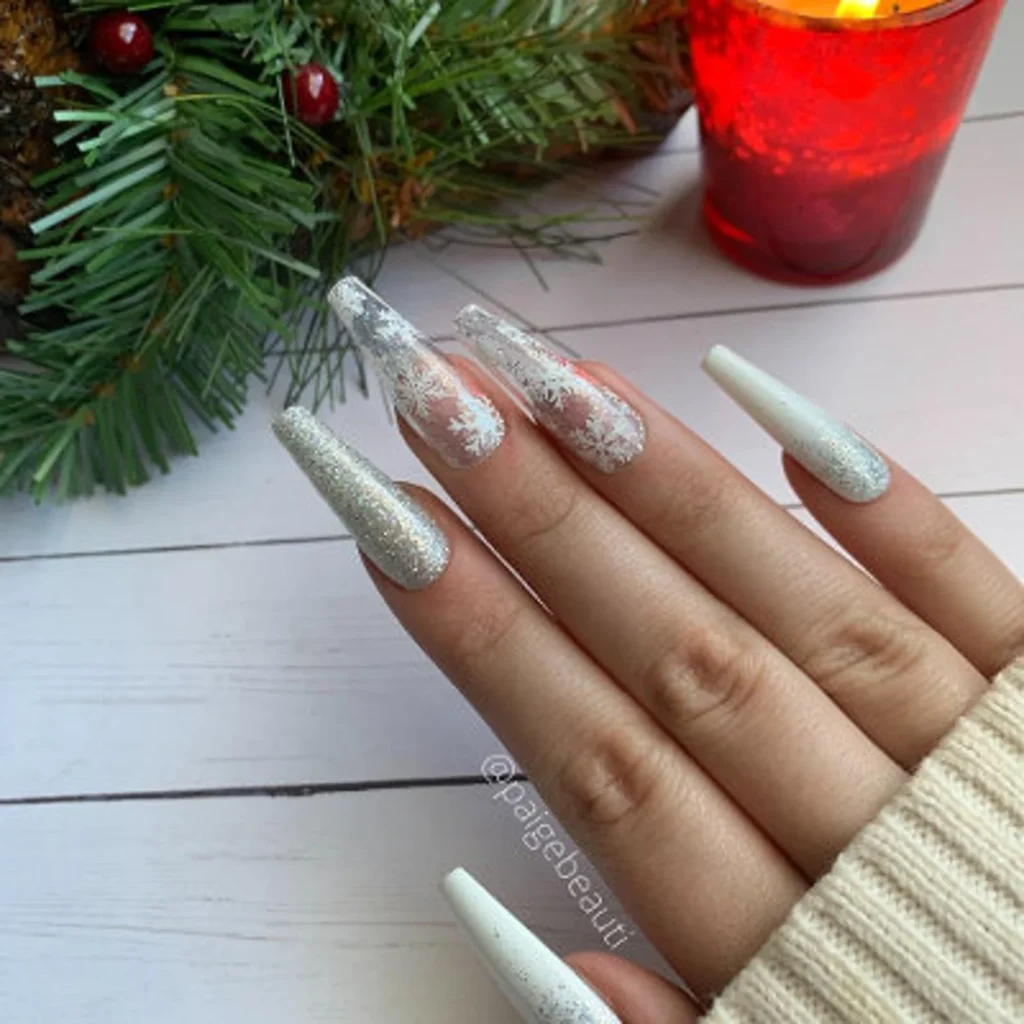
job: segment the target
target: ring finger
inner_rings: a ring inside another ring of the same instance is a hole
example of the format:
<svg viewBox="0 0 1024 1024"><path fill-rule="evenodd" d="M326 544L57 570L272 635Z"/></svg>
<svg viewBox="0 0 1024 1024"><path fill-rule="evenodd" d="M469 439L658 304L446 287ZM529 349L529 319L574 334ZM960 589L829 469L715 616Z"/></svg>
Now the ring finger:
<svg viewBox="0 0 1024 1024"><path fill-rule="evenodd" d="M868 735L898 762L909 767L930 751L962 712L984 691L985 679L955 647L899 601L815 537L681 423L601 366L586 367L582 371L599 378L641 412L649 434L642 454L617 466L600 465L585 457L577 464L590 483L657 543L767 637L827 693ZM484 362L526 396L536 416L575 455L580 454L580 432L567 422L553 379L570 388L582 369L563 360L513 326L471 306L456 321ZM832 453L832 477L861 500L883 485L889 474L885 462L846 430L819 422L818 448ZM708 366L733 394L745 398L761 380L751 366L719 348ZM761 385L754 413L764 420L773 411L793 421L799 409L797 395L766 403Z"/></svg>

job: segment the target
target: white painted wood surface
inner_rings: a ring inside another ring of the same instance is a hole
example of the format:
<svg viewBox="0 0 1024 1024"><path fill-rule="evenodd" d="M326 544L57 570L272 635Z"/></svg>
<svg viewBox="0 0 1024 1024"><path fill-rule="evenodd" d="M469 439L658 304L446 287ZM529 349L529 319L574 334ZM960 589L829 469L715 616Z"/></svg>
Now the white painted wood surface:
<svg viewBox="0 0 1024 1024"><path fill-rule="evenodd" d="M280 398L257 393L237 430L205 441L203 455L126 498L102 496L57 510L11 500L0 505L0 1016L4 1024L269 1024L275 1022L509 1021L513 1019L457 937L436 893L437 876L459 862L475 870L561 950L588 944L587 926L481 786L430 788L425 780L473 775L496 744L488 730L390 620L358 565L353 546L274 443L265 424ZM758 282L719 260L692 224L697 161L692 117L647 160L619 162L602 172L604 193L635 200L638 186L661 194L654 226L595 248L602 262L542 263L547 291L523 262L509 253L408 246L391 253L380 287L435 337L448 335L451 315L466 301L496 302L583 356L610 361L707 437L777 499L790 500L774 447L696 371L699 356L711 343L728 342L844 416L923 477L1019 573L1024 574L1024 76L1024 4L1011 0L923 237L909 257L882 277L846 288L804 291ZM424 480L375 395L332 412L333 423L395 475ZM270 797L276 786L373 784L411 779L404 789ZM68 802L82 794L151 794L128 802ZM240 787L245 798L188 794Z"/></svg>
<svg viewBox="0 0 1024 1024"><path fill-rule="evenodd" d="M0 775L0 799L68 793L108 793L472 775L488 753L501 749L491 732L396 624L361 568L353 543L345 540L20 562L0 569L0 622L17 624L5 642L5 687L0 693L4 770ZM1020 529L1022 497L1010 494L951 499L950 506L1024 577L1024 530Z"/></svg>
<svg viewBox="0 0 1024 1024"><path fill-rule="evenodd" d="M484 787L336 794L296 799L251 798L8 808L4 809L0 909L0 1005L4 1024L139 1024L406 1024L514 1024L515 1018L458 935L437 889L438 878L459 863L477 875L561 951L600 947L600 940L545 861L523 846L520 827ZM653 967L660 962L638 935L619 950Z"/></svg>

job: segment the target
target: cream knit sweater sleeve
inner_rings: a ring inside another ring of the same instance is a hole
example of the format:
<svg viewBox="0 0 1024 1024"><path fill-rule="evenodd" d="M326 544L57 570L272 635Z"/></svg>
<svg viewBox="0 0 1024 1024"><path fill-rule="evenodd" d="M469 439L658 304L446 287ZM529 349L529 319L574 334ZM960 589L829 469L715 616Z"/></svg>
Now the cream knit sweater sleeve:
<svg viewBox="0 0 1024 1024"><path fill-rule="evenodd" d="M753 959L714 1002L703 1024L1024 1024L1024 658L1003 672L982 701L963 719L876 818L857 837Z"/></svg>

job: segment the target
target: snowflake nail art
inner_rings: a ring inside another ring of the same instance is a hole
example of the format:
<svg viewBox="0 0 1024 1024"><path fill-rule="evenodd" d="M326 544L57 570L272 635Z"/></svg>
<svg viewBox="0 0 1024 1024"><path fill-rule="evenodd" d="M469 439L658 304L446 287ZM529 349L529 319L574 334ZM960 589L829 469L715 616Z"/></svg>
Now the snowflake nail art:
<svg viewBox="0 0 1024 1024"><path fill-rule="evenodd" d="M485 365L495 371L525 399L537 420L581 459L603 472L610 473L632 462L643 451L646 431L641 417L631 406L609 389L586 376L567 359L513 325L472 304L462 310L456 318L456 325Z"/></svg>
<svg viewBox="0 0 1024 1024"><path fill-rule="evenodd" d="M342 279L332 288L328 298L334 310L355 341L372 362L396 409L417 433L452 466L463 468L473 465L490 455L505 437L505 422L489 399L470 390L450 364L431 348L423 334L358 279L350 276Z"/></svg>

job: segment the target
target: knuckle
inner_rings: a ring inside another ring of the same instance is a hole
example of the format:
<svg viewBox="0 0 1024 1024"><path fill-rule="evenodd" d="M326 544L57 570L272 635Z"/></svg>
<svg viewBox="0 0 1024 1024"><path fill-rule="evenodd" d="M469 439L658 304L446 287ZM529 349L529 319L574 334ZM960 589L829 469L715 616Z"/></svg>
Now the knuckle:
<svg viewBox="0 0 1024 1024"><path fill-rule="evenodd" d="M694 471L686 473L685 478L678 481L678 485L669 489L665 498L658 508L653 511L651 532L656 536L686 536L691 544L719 526L724 512L734 505L734 489L731 483L715 474L710 474Z"/></svg>
<svg viewBox="0 0 1024 1024"><path fill-rule="evenodd" d="M637 821L655 806L667 774L658 768L662 758L658 749L646 738L631 731L609 728L583 745L556 768L552 782L554 792L569 820L577 823L590 834L607 833Z"/></svg>
<svg viewBox="0 0 1024 1024"><path fill-rule="evenodd" d="M658 653L645 672L642 680L643 698L652 714L673 732L688 732L706 721L732 722L741 717L748 704L762 688L767 679L768 671L765 655L722 632L708 629L693 637L675 638Z"/></svg>
<svg viewBox="0 0 1024 1024"><path fill-rule="evenodd" d="M465 616L451 639L450 654L455 663L471 674L502 655L503 648L516 631L524 606L523 602L515 600L504 600L492 602L481 602L471 614Z"/></svg>
<svg viewBox="0 0 1024 1024"><path fill-rule="evenodd" d="M906 547L903 560L905 564L900 566L901 571L912 578L927 580L956 561L971 535L956 516L945 506L936 502L917 529L915 542Z"/></svg>
<svg viewBox="0 0 1024 1024"><path fill-rule="evenodd" d="M578 513L583 488L573 483L552 484L540 481L534 481L519 493L508 497L505 512L510 542L518 547L529 545L555 535Z"/></svg>
<svg viewBox="0 0 1024 1024"><path fill-rule="evenodd" d="M929 628L910 619L896 618L877 610L849 609L844 611L841 620L818 631L812 653L804 660L804 670L828 695L848 697L860 693L869 694L877 689L887 691L891 698L894 682L924 673L928 654Z"/></svg>

